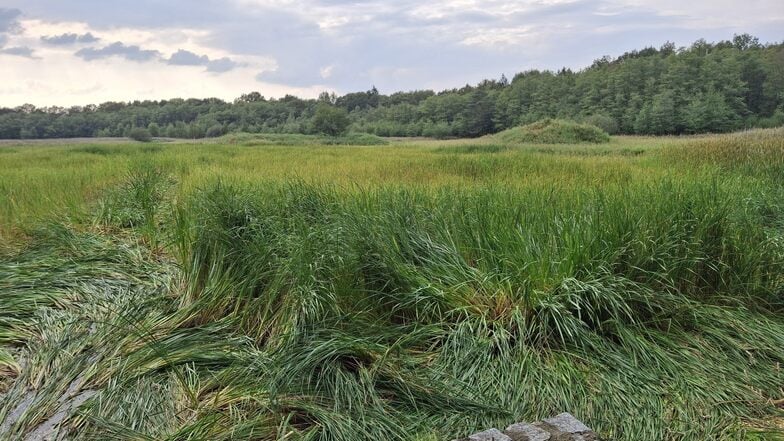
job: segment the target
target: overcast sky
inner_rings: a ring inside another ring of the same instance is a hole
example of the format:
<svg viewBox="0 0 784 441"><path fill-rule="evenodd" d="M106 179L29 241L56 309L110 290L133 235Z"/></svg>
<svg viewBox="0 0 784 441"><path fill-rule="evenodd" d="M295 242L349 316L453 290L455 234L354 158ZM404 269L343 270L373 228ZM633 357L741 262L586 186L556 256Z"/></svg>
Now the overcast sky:
<svg viewBox="0 0 784 441"><path fill-rule="evenodd" d="M177 97L220 97L228 100L255 89L270 98L289 93L310 98L325 90L341 93L378 87L382 93L426 88L441 90L530 69L583 68L602 55L618 55L628 50L660 45L669 40L682 47L701 37L711 41L731 38L733 34L748 32L767 42L784 41L784 1L773 0L321 0L0 0L0 106L89 104L113 100L158 99Z"/></svg>

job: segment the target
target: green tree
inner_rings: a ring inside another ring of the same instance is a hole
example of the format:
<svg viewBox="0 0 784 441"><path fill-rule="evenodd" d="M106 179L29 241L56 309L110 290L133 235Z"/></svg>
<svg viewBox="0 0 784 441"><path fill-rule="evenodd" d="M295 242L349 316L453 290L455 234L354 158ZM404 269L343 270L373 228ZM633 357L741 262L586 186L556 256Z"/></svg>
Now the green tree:
<svg viewBox="0 0 784 441"><path fill-rule="evenodd" d="M671 134L676 132L676 127L678 123L678 118L675 105L674 94L670 89L661 92L654 97L650 105L647 116L648 120L645 126L647 129L647 133L657 135Z"/></svg>
<svg viewBox="0 0 784 441"><path fill-rule="evenodd" d="M685 110L685 121L687 130L692 133L713 132L727 132L737 127L740 120L738 116L727 103L723 95L713 89L695 97L688 105Z"/></svg>
<svg viewBox="0 0 784 441"><path fill-rule="evenodd" d="M156 123L152 122L148 125L147 129L153 137L155 137L160 136L161 130L160 126Z"/></svg>
<svg viewBox="0 0 784 441"><path fill-rule="evenodd" d="M343 109L324 103L320 103L317 107L312 120L313 129L315 132L332 136L338 136L345 133L350 123L347 112Z"/></svg>
<svg viewBox="0 0 784 441"><path fill-rule="evenodd" d="M493 132L494 126L494 102L491 95L487 93L484 89L478 88L469 95L468 101L462 116L464 135L471 137L481 136Z"/></svg>

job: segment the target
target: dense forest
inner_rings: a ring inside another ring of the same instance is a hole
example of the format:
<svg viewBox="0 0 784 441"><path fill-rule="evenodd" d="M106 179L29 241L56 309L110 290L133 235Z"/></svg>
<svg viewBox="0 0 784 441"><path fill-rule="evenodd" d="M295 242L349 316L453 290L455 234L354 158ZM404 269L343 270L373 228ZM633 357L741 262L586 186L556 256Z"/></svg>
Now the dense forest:
<svg viewBox="0 0 784 441"><path fill-rule="evenodd" d="M730 131L748 127L770 127L784 124L784 43L762 44L753 36L744 34L727 41L714 43L698 40L688 47L677 48L671 43L626 53L616 58L604 57L595 61L591 66L576 72L565 68L556 72L533 70L519 73L511 79L485 80L476 85L438 92L427 90L382 94L374 87L367 91L338 96L324 92L318 99L302 99L292 96L269 100L258 92L244 94L232 102L216 99L176 99L156 101L108 102L98 105L37 108L30 104L14 108L0 108L0 138L44 138L110 136L126 136L134 130L145 129L153 136L188 138L212 137L235 131L281 133L337 133L347 130L389 136L476 137L548 117L566 118L594 124L612 133L656 135Z"/></svg>

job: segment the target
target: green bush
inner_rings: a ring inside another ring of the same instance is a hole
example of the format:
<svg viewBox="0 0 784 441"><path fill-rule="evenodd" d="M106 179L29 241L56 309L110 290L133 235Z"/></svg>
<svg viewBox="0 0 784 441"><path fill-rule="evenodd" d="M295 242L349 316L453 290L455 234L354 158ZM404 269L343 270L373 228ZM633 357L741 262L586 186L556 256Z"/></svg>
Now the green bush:
<svg viewBox="0 0 784 441"><path fill-rule="evenodd" d="M149 124L147 128L152 136L155 137L160 136L161 130L160 126L154 122L153 122Z"/></svg>
<svg viewBox="0 0 784 441"><path fill-rule="evenodd" d="M313 126L313 130L317 133L333 136L341 135L345 133L350 123L347 112L343 109L326 104L320 104L316 110L312 122Z"/></svg>
<svg viewBox="0 0 784 441"><path fill-rule="evenodd" d="M205 136L209 138L212 138L222 136L224 133L223 126L219 124L216 124L207 129Z"/></svg>
<svg viewBox="0 0 784 441"><path fill-rule="evenodd" d="M545 119L534 123L506 130L495 135L503 142L509 144L518 144L529 143L540 144L605 143L611 139L607 132L596 126L578 123L573 121L554 119Z"/></svg>
<svg viewBox="0 0 784 441"><path fill-rule="evenodd" d="M149 142L152 140L152 136L149 130L145 128L136 127L129 130L127 134L127 137L137 141L144 142Z"/></svg>

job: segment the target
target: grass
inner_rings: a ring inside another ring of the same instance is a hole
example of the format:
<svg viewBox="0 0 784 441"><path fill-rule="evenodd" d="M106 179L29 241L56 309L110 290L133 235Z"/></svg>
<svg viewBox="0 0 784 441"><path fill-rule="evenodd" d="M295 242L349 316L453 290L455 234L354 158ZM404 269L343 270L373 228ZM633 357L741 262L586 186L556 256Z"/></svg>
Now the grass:
<svg viewBox="0 0 784 441"><path fill-rule="evenodd" d="M610 141L610 136L603 130L598 127L588 124L578 123L573 121L554 119L545 119L533 123L505 130L493 136L506 144L516 145L528 143L557 144L596 143L606 143Z"/></svg>
<svg viewBox="0 0 784 441"><path fill-rule="evenodd" d="M386 145L387 141L383 138L371 134L363 133L348 133L342 136L311 135L293 134L262 134L240 133L231 133L220 138L217 142L232 145L254 146L275 145L293 146L314 145L358 145L362 146L375 145Z"/></svg>
<svg viewBox="0 0 784 441"><path fill-rule="evenodd" d="M784 379L784 197L781 129L715 137L683 138L614 138L608 145L500 146L491 140L393 142L385 146L268 146L197 144L89 146L18 146L0 158L1 190L16 197L0 210L7 246L0 265L0 438L17 439L51 423L59 411L68 414L56 427L72 439L182 439L429 440L452 439L483 428L570 411L611 440L776 439Z"/></svg>
<svg viewBox="0 0 784 441"><path fill-rule="evenodd" d="M47 217L79 219L86 217L109 189L120 184L130 171L148 163L165 172L179 184L172 190L180 198L218 177L228 181L251 183L263 181L300 180L312 183L331 183L341 187L412 186L430 188L449 186L501 185L511 187L562 185L590 185L596 182L654 178L669 172L666 167L646 165L656 159L647 154L627 155L630 149L643 152L659 150L662 146L683 144L683 140L672 138L618 137L607 145L536 145L500 149L491 139L443 141L394 142L386 146L338 146L316 145L305 148L269 145L248 146L204 142L194 143L106 144L22 144L0 147L0 172L0 237L4 239L18 235L25 227Z"/></svg>

